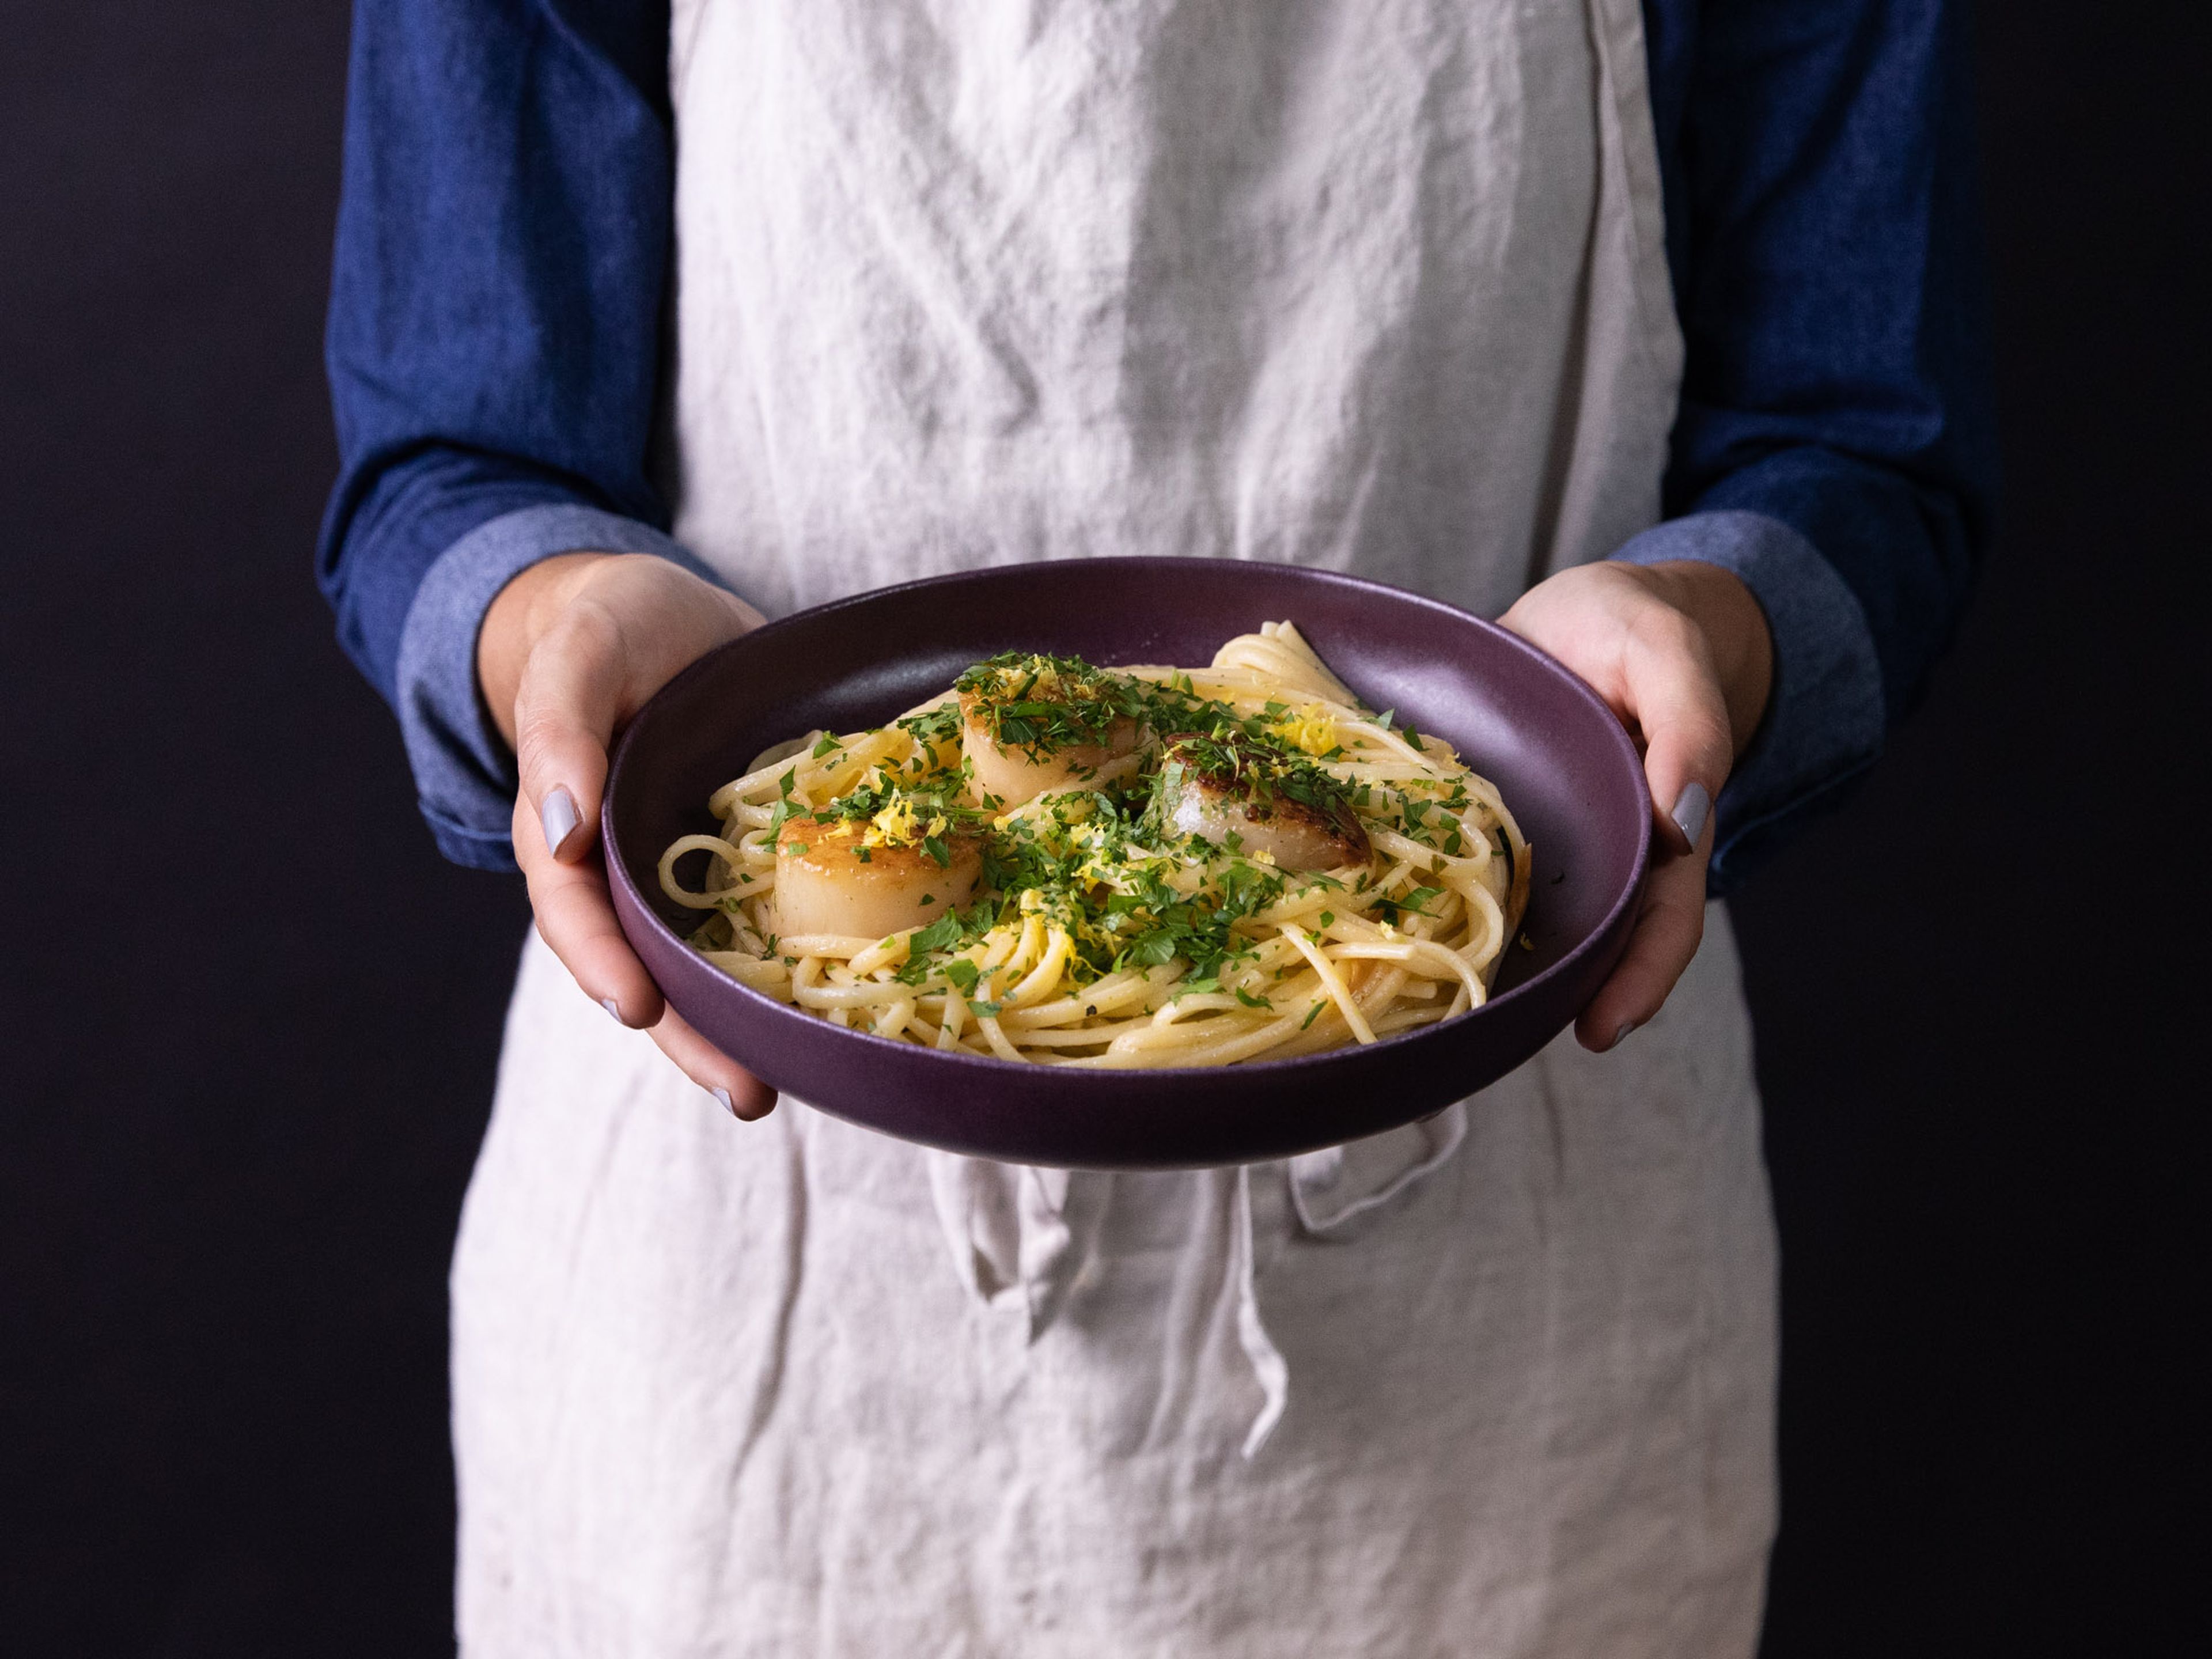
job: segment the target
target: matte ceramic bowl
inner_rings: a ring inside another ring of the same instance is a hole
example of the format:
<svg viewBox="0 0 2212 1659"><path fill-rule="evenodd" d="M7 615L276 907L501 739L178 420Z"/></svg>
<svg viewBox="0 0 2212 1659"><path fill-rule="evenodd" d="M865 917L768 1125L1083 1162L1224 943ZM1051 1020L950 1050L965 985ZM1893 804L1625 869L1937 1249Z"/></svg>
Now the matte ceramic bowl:
<svg viewBox="0 0 2212 1659"><path fill-rule="evenodd" d="M1488 1085L1532 1056L1590 1000L1624 949L1647 861L1651 812L1641 763L1620 724L1583 681L1514 635L1441 603L1372 582L1314 570L1233 561L1126 558L1024 564L924 580L826 605L773 623L705 657L653 697L623 734L613 762L601 823L614 902L626 934L673 1007L702 1034L780 1091L855 1123L933 1146L1012 1162L1091 1168L1170 1168L1261 1161L1382 1132L1433 1113ZM707 798L766 747L817 727L842 732L879 725L940 690L976 659L1011 648L1079 655L1097 664L1205 664L1228 637L1289 619L1367 704L1444 738L1498 787L1534 848L1534 870L1524 931L1533 950L1510 944L1497 992L1484 1006L1429 1028L1321 1054L1212 1068L1077 1070L947 1053L840 1028L738 984L694 953L669 924L694 924L659 891L658 856L679 834L714 830Z"/></svg>

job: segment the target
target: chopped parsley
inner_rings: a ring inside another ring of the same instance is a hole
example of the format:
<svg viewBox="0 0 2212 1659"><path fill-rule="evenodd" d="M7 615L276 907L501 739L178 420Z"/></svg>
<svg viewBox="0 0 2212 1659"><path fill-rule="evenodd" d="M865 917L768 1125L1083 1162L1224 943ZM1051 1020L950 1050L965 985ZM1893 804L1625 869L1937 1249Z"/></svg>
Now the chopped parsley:
<svg viewBox="0 0 2212 1659"><path fill-rule="evenodd" d="M1072 747L1095 747L1108 744L1118 726L1126 728L1143 720L1151 710L1150 689L1128 677L1097 668L1078 658L1012 652L1000 653L968 669L954 684L963 707L1000 749L1020 750L1036 760Z"/></svg>
<svg viewBox="0 0 2212 1659"><path fill-rule="evenodd" d="M1328 705L1273 701L1250 716L1199 692L1187 673L1155 684L1062 656L1008 652L973 665L956 683L956 696L896 723L915 743L850 777L836 798L816 807L799 793L796 765L780 775L766 844L798 854L805 844L781 833L793 819L829 826L863 863L879 848L912 848L943 871L981 854L975 899L963 906L945 890L920 896L933 918L908 935L906 955L889 975L903 985L957 992L980 1019L996 1017L1016 976L978 966L975 946L994 931L1039 921L1068 937L1067 997L1115 974L1174 975L1164 994L1233 996L1237 1006L1273 1014L1277 1006L1247 983L1281 984L1300 964L1277 965L1263 981L1257 955L1278 926L1258 919L1289 896L1334 889L1361 912L1388 922L1423 915L1446 892L1439 879L1385 896L1371 865L1349 884L1312 872L1286 872L1252 848L1253 827L1292 806L1364 842L1366 824L1398 830L1428 850L1431 877L1467 847L1459 817L1471 805L1465 781L1454 778L1349 783L1328 769L1346 754ZM1036 759L1070 749L1124 747L1133 732L1158 757L1135 775L1049 796L1012 813L976 788L960 743L964 726ZM1249 823L1215 842L1177 829L1178 811L1194 781L1230 793ZM848 747L848 738L824 734L811 748L819 763ZM1378 720L1419 750L1424 741L1389 710ZM1303 1015L1303 1031L1331 1004L1324 994ZM1337 923L1333 908L1318 912L1319 929Z"/></svg>
<svg viewBox="0 0 2212 1659"><path fill-rule="evenodd" d="M962 939L963 930L957 917L948 912L927 927L915 932L909 939L909 952L919 954L951 949Z"/></svg>

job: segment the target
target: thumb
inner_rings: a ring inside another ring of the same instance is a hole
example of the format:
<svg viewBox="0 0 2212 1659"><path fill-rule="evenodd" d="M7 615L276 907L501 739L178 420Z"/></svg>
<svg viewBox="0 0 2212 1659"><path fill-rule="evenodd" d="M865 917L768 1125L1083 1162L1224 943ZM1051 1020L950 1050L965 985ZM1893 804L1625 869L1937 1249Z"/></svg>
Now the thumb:
<svg viewBox="0 0 2212 1659"><path fill-rule="evenodd" d="M1638 618L1621 657L1627 709L1644 737L1646 778L1666 836L1678 854L1689 854L1700 843L1714 805L1734 762L1734 743L1729 711L1708 644L1698 625L1676 611L1655 607Z"/></svg>
<svg viewBox="0 0 2212 1659"><path fill-rule="evenodd" d="M515 702L516 749L520 791L543 831L547 849L562 863L574 863L586 857L593 844L608 765L608 748L625 678L619 626L605 611L595 605L571 606L536 645L523 672Z"/></svg>

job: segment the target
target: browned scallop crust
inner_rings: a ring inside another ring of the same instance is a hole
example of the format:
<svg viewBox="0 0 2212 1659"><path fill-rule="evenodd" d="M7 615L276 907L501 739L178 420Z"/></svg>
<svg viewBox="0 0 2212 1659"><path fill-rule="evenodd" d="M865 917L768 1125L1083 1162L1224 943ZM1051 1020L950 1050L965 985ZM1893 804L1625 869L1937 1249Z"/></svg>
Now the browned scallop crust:
<svg viewBox="0 0 2212 1659"><path fill-rule="evenodd" d="M1370 838L1348 799L1340 797L1325 803L1292 797L1277 789L1262 789L1249 773L1228 763L1221 742L1170 738L1165 758L1184 767L1186 798L1194 797L1202 814L1209 819L1226 819L1253 840L1253 831L1304 850L1306 856L1285 860L1280 848L1274 849L1279 861L1306 868L1331 868L1367 860L1372 854Z"/></svg>
<svg viewBox="0 0 2212 1659"><path fill-rule="evenodd" d="M1112 722L1105 744L1070 744L1056 748L1041 747L1037 753L1075 765L1095 767L1129 751L1135 744L1139 730L1135 720L1121 716ZM1000 745L993 738L988 719L988 704L978 692L963 692L957 695L963 730L1005 753L1028 756L1031 751L1019 745ZM1050 702L1050 697L1036 697L1034 701Z"/></svg>
<svg viewBox="0 0 2212 1659"><path fill-rule="evenodd" d="M825 933L880 938L971 904L981 875L983 842L980 834L954 832L941 837L951 862L941 865L922 845L866 845L863 823L824 822L805 817L787 820L776 833L777 905L781 926L787 933Z"/></svg>
<svg viewBox="0 0 2212 1659"><path fill-rule="evenodd" d="M963 745L978 797L988 794L1006 807L1019 805L1049 789L1080 782L1109 762L1132 751L1139 736L1136 721L1124 717L1115 721L1104 744L1071 744L1054 750L1001 746L992 737L984 701L976 692L959 693Z"/></svg>
<svg viewBox="0 0 2212 1659"><path fill-rule="evenodd" d="M1239 807L1252 823L1279 823L1286 829L1326 837L1345 848L1345 864L1369 856L1372 848L1359 815L1343 795L1325 805L1297 800L1279 790L1259 790L1250 778L1224 759L1224 744L1194 744L1187 735L1168 738L1168 758L1182 766L1186 780L1209 800Z"/></svg>
<svg viewBox="0 0 2212 1659"><path fill-rule="evenodd" d="M951 881L965 864L980 867L983 842L981 834L949 831L940 838L951 859L949 867L939 863L921 844L864 846L865 821L822 821L809 817L793 817L778 830L775 850L780 862L787 859L804 867L846 874L859 883L881 884L903 884L936 874Z"/></svg>

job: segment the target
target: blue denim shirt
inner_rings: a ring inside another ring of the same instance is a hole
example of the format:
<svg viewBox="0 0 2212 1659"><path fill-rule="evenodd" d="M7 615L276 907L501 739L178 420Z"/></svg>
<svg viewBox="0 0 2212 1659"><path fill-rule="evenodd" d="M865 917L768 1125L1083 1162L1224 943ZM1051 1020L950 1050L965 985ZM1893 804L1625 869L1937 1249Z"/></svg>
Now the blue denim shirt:
<svg viewBox="0 0 2212 1659"><path fill-rule="evenodd" d="M1776 641L1771 709L1719 800L1712 888L1723 892L1872 763L1956 627L1988 530L1995 467L1963 18L1944 0L1644 0L1670 270L1688 355L1660 524L1619 551L1624 560L1702 559L1737 573L1762 604ZM326 348L343 463L324 525L318 569L344 647L398 711L425 816L447 856L468 865L508 868L514 763L483 709L473 672L476 634L499 588L537 560L580 549L657 553L711 575L665 534L667 513L647 477L672 219L667 6L626 0L356 0L343 181Z"/></svg>

